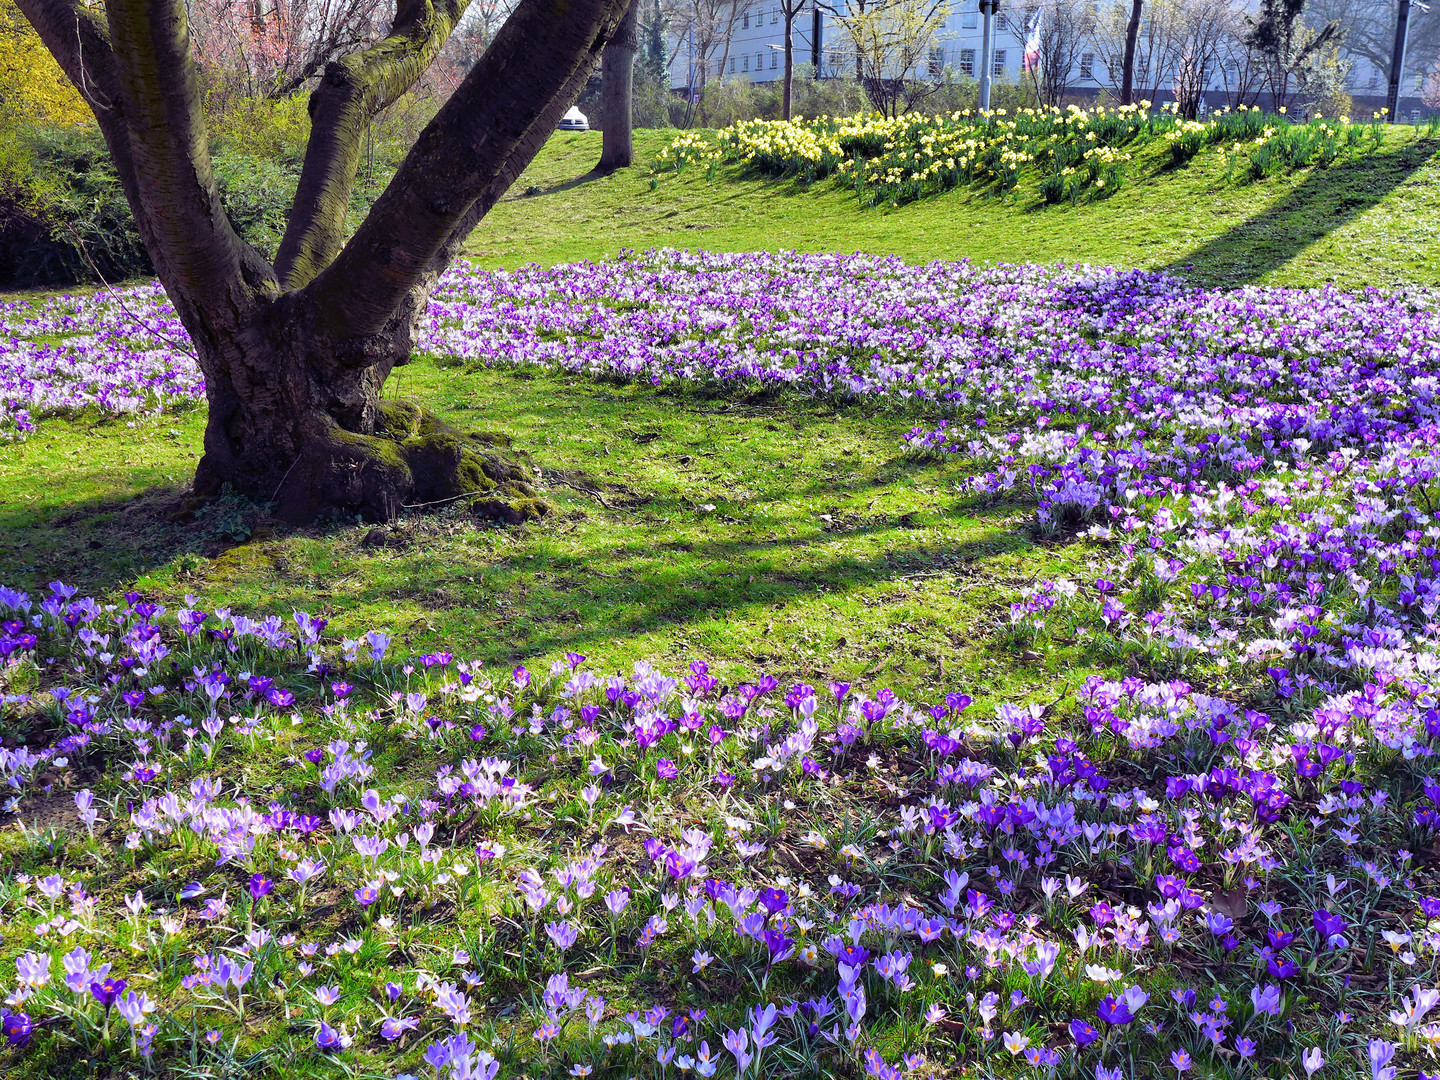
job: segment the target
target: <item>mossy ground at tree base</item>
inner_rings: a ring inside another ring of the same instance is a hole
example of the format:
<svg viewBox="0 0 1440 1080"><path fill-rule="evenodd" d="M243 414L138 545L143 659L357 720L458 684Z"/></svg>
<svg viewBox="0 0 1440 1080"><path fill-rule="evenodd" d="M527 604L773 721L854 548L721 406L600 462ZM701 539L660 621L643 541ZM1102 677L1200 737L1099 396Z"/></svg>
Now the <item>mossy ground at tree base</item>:
<svg viewBox="0 0 1440 1080"><path fill-rule="evenodd" d="M325 415L305 430L315 432L274 489L273 510L280 519L297 525L353 516L370 523L388 523L406 511L453 504L464 507L477 516L517 524L545 516L551 509L535 489L535 474L527 454L512 450L507 436L465 431L446 423L415 402L384 399L373 435L347 430ZM197 479L196 488L202 495L219 493Z"/></svg>

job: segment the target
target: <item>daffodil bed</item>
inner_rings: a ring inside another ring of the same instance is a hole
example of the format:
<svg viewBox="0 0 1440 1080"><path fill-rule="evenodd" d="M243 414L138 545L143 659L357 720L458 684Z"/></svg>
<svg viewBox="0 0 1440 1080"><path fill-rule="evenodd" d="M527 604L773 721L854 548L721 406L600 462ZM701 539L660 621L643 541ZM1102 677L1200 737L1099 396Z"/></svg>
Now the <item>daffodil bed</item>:
<svg viewBox="0 0 1440 1080"><path fill-rule="evenodd" d="M1036 176L1040 197L1050 203L1104 198L1126 180L1137 155L1155 143L1167 148L1161 160L1182 165L1210 146L1225 154L1227 178L1243 181L1374 152L1383 144L1383 127L1377 118L1366 124L1316 116L1302 123L1249 107L1216 112L1203 119L1183 120L1171 106L1152 112L1148 101L1133 106L1024 108L1010 116L1004 109L979 114L825 117L812 120L740 122L715 133L687 132L677 137L656 160L652 170L657 176L691 167L735 167L746 173L795 178L807 183L831 178L853 188L864 204L900 204L955 188L972 188L1002 195L1014 190L1026 173Z"/></svg>

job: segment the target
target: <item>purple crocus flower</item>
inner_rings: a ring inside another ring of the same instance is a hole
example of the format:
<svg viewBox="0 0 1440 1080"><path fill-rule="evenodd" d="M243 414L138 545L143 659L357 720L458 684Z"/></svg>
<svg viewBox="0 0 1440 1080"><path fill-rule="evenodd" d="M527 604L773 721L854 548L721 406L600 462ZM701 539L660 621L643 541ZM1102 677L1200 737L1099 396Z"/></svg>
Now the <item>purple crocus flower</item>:
<svg viewBox="0 0 1440 1080"><path fill-rule="evenodd" d="M1122 1026L1130 1023L1135 1018L1123 1000L1118 1000L1112 995L1106 995L1097 1006L1097 1015L1105 1023L1114 1026Z"/></svg>
<svg viewBox="0 0 1440 1080"><path fill-rule="evenodd" d="M7 1010L0 1017L0 1031L4 1036L8 1044L13 1047L22 1048L28 1044L33 1034L34 1025L30 1017L25 1012L11 1012Z"/></svg>
<svg viewBox="0 0 1440 1080"><path fill-rule="evenodd" d="M351 1041L350 1037L341 1030L336 1029L327 1023L322 1021L315 1035L315 1044L318 1049L328 1052L337 1052L349 1046Z"/></svg>
<svg viewBox="0 0 1440 1080"><path fill-rule="evenodd" d="M771 888L762 892L757 899L759 903L769 913L773 915L785 910L789 904L789 896L783 889Z"/></svg>
<svg viewBox="0 0 1440 1080"><path fill-rule="evenodd" d="M268 895L273 891L275 883L272 879L260 873L254 873L249 880L249 891L252 901L256 902Z"/></svg>
<svg viewBox="0 0 1440 1080"><path fill-rule="evenodd" d="M1343 946L1348 943L1343 936L1347 928L1346 921L1338 914L1334 914L1324 909L1317 909L1313 915L1313 923L1319 942L1330 951Z"/></svg>
<svg viewBox="0 0 1440 1080"><path fill-rule="evenodd" d="M111 977L103 980L91 983L89 989L91 994L97 1002L107 1009L111 1007L119 996L123 994L127 987L127 980Z"/></svg>

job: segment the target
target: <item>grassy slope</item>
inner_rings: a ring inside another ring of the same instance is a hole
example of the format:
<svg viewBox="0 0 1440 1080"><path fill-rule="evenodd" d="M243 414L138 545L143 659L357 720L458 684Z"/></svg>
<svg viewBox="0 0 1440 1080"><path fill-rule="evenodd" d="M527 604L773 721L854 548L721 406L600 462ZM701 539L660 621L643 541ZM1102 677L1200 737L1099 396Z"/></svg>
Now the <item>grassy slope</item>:
<svg viewBox="0 0 1440 1080"><path fill-rule="evenodd" d="M559 135L472 237L468 251L484 265L512 266L535 260L543 265L658 246L734 251L781 248L896 254L910 262L966 257L979 261L1079 261L1153 268L1187 268L1194 279L1205 283L1311 285L1333 281L1346 288L1440 283L1440 162L1432 145L1415 146L1409 128L1395 131L1378 155L1249 185L1226 182L1221 155L1207 151L1185 169L1169 171L1156 151L1137 159L1137 179L1103 202L1075 207L1039 207L1032 187L1023 187L1012 202L960 190L897 209L861 209L853 195L828 184L791 199L797 185L756 179L709 181L700 173L662 176L652 192L648 164L672 137L663 132L637 132L637 166L603 178L588 173L599 153L598 133Z"/></svg>
<svg viewBox="0 0 1440 1080"><path fill-rule="evenodd" d="M188 590L207 603L284 613L296 605L324 612L346 633L391 626L414 648L444 646L497 663L577 648L611 668L643 656L673 665L701 653L734 674L764 668L809 678L856 677L923 694L942 684L1009 696L1056 696L1056 674L1084 675L1072 656L1022 657L998 650L995 633L1019 584L1065 570L1064 550L1035 547L1024 506L975 507L961 500L952 467L910 462L899 453L906 417L787 401L744 405L657 397L652 391L565 378L444 369L422 363L398 371L387 391L418 398L455 422L504 430L549 469L582 466L605 490L607 507L561 485L552 490L559 517L534 529L497 530L442 513L401 522L385 546L366 546L364 526L294 531L256 517L245 504L220 502L189 515L180 497L200 447L204 413L124 422L49 421L29 444L0 448L0 581L37 588L58 575L93 590L139 587L175 603ZM765 247L893 252L907 258L1064 259L1156 266L1193 264L1204 278L1299 282L1440 282L1437 165L1405 146L1321 173L1242 187L1223 185L1213 156L1187 170L1131 185L1101 205L1042 210L958 192L894 211L859 209L851 196L825 189L788 197L788 186L667 176L653 193L643 166L601 179L584 177L599 147L596 135L557 136L518 187L544 193L506 199L473 237L472 252L490 265L567 260L662 244L739 250ZM647 161L667 136L642 131L637 152Z"/></svg>

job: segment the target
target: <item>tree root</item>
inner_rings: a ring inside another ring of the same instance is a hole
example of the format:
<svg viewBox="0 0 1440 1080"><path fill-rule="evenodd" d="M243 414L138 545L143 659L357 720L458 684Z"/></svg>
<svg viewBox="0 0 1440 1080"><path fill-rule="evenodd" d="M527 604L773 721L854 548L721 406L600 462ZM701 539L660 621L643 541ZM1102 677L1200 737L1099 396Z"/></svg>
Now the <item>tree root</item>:
<svg viewBox="0 0 1440 1080"><path fill-rule="evenodd" d="M475 515L516 524L548 514L550 507L535 490L535 472L528 455L512 449L508 439L501 435L461 432L410 402L383 401L380 421L373 436L343 430L328 414L319 414L306 424L306 446L275 494L280 518L305 523L324 517L358 515L367 522L384 523L395 519L403 508L466 501Z"/></svg>

